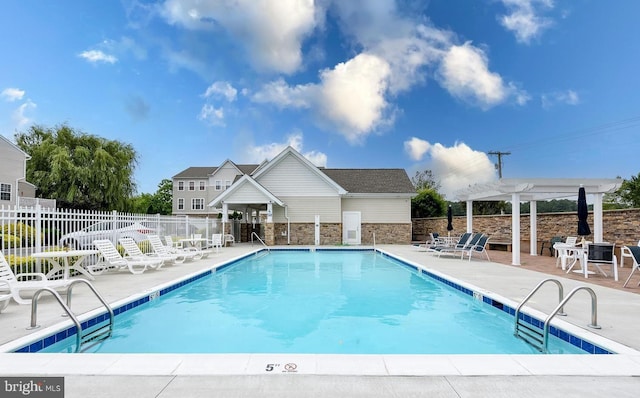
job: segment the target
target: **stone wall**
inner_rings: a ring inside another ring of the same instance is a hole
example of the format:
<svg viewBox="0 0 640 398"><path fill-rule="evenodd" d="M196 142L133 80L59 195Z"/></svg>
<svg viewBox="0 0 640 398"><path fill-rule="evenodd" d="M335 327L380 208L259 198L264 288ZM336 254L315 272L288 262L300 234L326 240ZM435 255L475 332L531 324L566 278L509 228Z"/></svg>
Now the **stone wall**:
<svg viewBox="0 0 640 398"><path fill-rule="evenodd" d="M603 241L614 243L618 246L636 244L640 238L640 209L625 209L603 211ZM555 236L576 236L577 230L577 212L567 213L537 213L537 238L539 242L548 241ZM492 241L511 241L511 215L477 216L473 215L473 231L483 232L491 236ZM438 218L431 218L413 219L413 240L418 241L426 240L431 232L437 232L443 235L447 234L447 220L445 216ZM520 225L522 242L530 242L530 218L528 214L521 214ZM452 235L459 235L466 232L466 216L454 217ZM589 212L588 220L593 234L593 213ZM524 250L528 251L528 245L522 245ZM591 235L587 240L593 240L593 235Z"/></svg>
<svg viewBox="0 0 640 398"><path fill-rule="evenodd" d="M361 240L362 244L371 245L373 244L373 235L375 232L375 244L408 244L411 242L412 228L412 224L362 224L361 229Z"/></svg>
<svg viewBox="0 0 640 398"><path fill-rule="evenodd" d="M409 244L411 241L411 224L362 224L361 229L361 242L364 246L373 244L373 235L375 232L376 243L381 244ZM315 229L313 223L291 223L289 244L294 245L313 245L315 238ZM321 223L320 228L320 245L338 245L342 243L342 223ZM273 223L273 235L274 243L270 243L267 239L265 239L266 244L286 245L288 244L286 223ZM265 238L267 237L265 229Z"/></svg>

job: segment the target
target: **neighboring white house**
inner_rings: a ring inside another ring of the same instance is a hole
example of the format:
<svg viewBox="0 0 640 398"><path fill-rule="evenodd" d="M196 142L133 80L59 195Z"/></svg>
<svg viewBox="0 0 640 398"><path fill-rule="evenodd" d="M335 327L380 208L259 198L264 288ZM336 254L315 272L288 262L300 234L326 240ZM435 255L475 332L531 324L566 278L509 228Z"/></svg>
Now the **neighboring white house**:
<svg viewBox="0 0 640 398"><path fill-rule="evenodd" d="M263 224L263 237L267 244L318 244L322 245L341 244L356 244L387 243L411 243L411 199L415 194L415 190L404 169L338 169L320 168L314 165L292 147L288 147L270 161L257 165L237 165L227 159L220 167L189 168L173 177L174 214L197 215L222 214L223 221L227 221L227 216L234 211L242 214L243 226L241 235L246 239L255 229L255 224ZM200 204L204 199L204 209Z"/></svg>
<svg viewBox="0 0 640 398"><path fill-rule="evenodd" d="M4 136L0 134L0 205L18 205L18 197L29 197L33 198L35 195L35 186L26 181L26 161L31 157L23 151Z"/></svg>

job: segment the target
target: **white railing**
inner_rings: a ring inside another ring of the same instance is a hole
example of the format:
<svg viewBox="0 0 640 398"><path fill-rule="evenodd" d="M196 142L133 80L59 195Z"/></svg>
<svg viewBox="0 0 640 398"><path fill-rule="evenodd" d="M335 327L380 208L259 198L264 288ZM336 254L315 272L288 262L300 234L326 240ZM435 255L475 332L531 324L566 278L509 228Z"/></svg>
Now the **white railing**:
<svg viewBox="0 0 640 398"><path fill-rule="evenodd" d="M0 206L0 248L16 273L48 271L48 263L31 258L32 253L59 249L63 243L66 247L72 240L74 244L89 245L95 239L110 239L116 244L119 236L112 226L123 227L135 230L141 234L153 233L163 236L170 235L178 238L191 236L193 234L201 234L208 239L215 233L222 233L222 222L218 218L140 214L99 211L47 208L40 205L30 207L20 206ZM78 235L82 235L86 237L79 243Z"/></svg>

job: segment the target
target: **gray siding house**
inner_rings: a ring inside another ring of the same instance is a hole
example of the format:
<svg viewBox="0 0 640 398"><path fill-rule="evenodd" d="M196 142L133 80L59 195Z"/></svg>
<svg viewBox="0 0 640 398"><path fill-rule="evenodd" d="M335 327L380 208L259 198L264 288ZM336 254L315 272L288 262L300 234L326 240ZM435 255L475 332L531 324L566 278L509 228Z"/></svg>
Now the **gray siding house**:
<svg viewBox="0 0 640 398"><path fill-rule="evenodd" d="M4 205L16 206L19 202L19 198L35 198L36 187L26 181L26 163L30 156L1 134L0 137L0 206Z"/></svg>
<svg viewBox="0 0 640 398"><path fill-rule="evenodd" d="M261 234L267 244L320 245L348 244L353 245L380 243L411 243L411 199L416 193L405 169L340 169L320 168L314 165L293 148L289 146L273 159L258 165L238 165L228 160L219 167L191 167L173 177L173 213L194 216L221 215L223 222L228 221L228 215L234 212L242 215L242 240L249 239L251 232L256 231L256 224L261 225Z"/></svg>

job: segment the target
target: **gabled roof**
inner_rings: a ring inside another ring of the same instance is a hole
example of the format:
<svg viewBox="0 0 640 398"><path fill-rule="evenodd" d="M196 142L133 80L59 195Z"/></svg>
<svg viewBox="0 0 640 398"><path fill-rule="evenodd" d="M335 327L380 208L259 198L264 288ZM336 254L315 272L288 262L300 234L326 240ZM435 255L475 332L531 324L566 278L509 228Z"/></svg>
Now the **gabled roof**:
<svg viewBox="0 0 640 398"><path fill-rule="evenodd" d="M173 178L208 178L208 176L216 171L218 167L190 167L173 176Z"/></svg>
<svg viewBox="0 0 640 398"><path fill-rule="evenodd" d="M346 190L322 171L310 161L300 154L300 153L290 146L288 146L273 159L266 164L261 166L253 176L256 180L261 175L267 172L274 167L289 155L296 157L299 161L311 171L316 174L328 184L334 188L335 188L338 194L347 194Z"/></svg>
<svg viewBox="0 0 640 398"><path fill-rule="evenodd" d="M350 193L400 193L415 194L416 191L407 174L404 169L319 169Z"/></svg>
<svg viewBox="0 0 640 398"><path fill-rule="evenodd" d="M269 191L261 185L248 175L244 175L238 180L228 189L218 196L207 205L210 207L218 207L218 205L224 202L226 198L231 196L242 187L248 184L255 188L260 193L265 196L266 201L274 203L280 206L284 206L284 202L283 202Z"/></svg>
<svg viewBox="0 0 640 398"><path fill-rule="evenodd" d="M7 143L10 147L23 154L27 160L31 159L31 156L25 152L15 144L12 142L7 138L1 134L0 135L0 140L1 140Z"/></svg>

